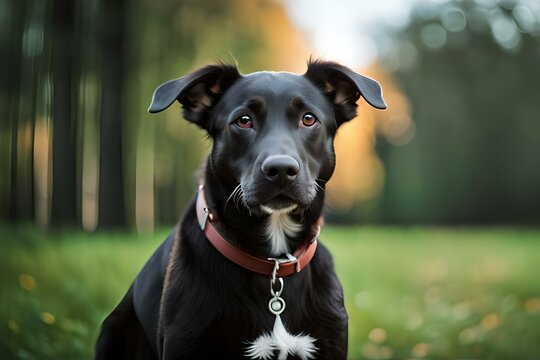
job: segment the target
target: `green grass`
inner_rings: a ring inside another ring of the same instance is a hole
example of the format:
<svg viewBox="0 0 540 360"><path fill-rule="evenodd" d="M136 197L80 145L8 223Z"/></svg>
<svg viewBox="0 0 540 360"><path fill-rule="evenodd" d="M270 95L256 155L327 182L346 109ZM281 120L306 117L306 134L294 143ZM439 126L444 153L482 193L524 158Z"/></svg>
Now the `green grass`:
<svg viewBox="0 0 540 360"><path fill-rule="evenodd" d="M351 359L540 359L540 230L493 228L346 228L326 227L322 235L323 241L333 253L338 273L343 283L350 320L349 353ZM74 231L43 233L32 227L14 227L5 224L0 229L0 359L88 359L92 357L93 345L101 322L120 299L145 261L167 234L165 230L152 235L116 233L87 234Z"/></svg>

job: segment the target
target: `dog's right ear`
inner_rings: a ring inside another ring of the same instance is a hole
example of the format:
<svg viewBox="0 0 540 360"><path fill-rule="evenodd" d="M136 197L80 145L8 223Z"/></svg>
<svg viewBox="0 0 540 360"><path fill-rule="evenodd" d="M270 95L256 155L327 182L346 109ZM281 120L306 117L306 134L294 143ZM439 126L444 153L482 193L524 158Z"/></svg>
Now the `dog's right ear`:
<svg viewBox="0 0 540 360"><path fill-rule="evenodd" d="M306 77L322 90L325 95L329 98L336 110L338 125L353 118L356 115L357 101L361 96L372 106L379 109L384 109L387 107L383 98L382 89L378 82L374 80L359 74L342 65L332 62L309 59L307 72L303 75Z"/></svg>
<svg viewBox="0 0 540 360"><path fill-rule="evenodd" d="M183 77L166 82L157 87L153 94L152 101L148 109L149 113L157 113L167 109L177 99L183 106L185 119L198 125L204 128L203 120L205 115L216 103L223 94L225 90L241 77L237 68L232 65L220 64L218 65L209 65Z"/></svg>

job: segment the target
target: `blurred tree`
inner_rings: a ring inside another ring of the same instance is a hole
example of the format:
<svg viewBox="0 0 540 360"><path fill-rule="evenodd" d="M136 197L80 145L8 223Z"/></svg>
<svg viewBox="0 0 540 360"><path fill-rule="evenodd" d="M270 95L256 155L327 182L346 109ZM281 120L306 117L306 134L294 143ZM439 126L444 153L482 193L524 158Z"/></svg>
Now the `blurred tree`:
<svg viewBox="0 0 540 360"><path fill-rule="evenodd" d="M36 152L34 145L36 120L39 112L40 100L37 95L42 78L43 63L47 61L44 49L44 24L48 14L46 2L21 1L13 3L7 2L2 3L0 14L1 31L0 42L2 64L0 74L2 81L0 99L2 111L1 141L0 170L2 175L0 181L0 214L15 220L32 220L35 214L34 177L34 156Z"/></svg>
<svg viewBox="0 0 540 360"><path fill-rule="evenodd" d="M124 0L110 0L101 3L102 9L100 18L101 22L99 38L101 46L101 102L99 150L99 173L98 226L102 228L119 227L125 227L127 223L126 218L124 189L124 175L123 124L125 120L124 109L126 105L125 82L125 75L127 71L125 64L126 44L125 33L126 24L125 17L126 9Z"/></svg>
<svg viewBox="0 0 540 360"><path fill-rule="evenodd" d="M77 38L74 30L75 2L71 0L55 0L52 6L52 17L51 21L52 41L51 68L53 85L52 108L53 129L52 162L52 191L51 222L56 225L74 225L78 224L77 189L77 145L76 140L77 122L76 103L78 87L78 58L76 50Z"/></svg>
<svg viewBox="0 0 540 360"><path fill-rule="evenodd" d="M413 20L407 30L395 36L394 50L386 53L385 62L387 68L392 71L409 99L416 130L414 140L400 147L392 145L392 137L384 132L378 144L378 151L385 165L386 181L382 202L381 216L384 221L397 222L458 223L540 223L540 169L536 155L540 153L540 112L538 105L540 86L540 27L538 15L528 1L506 1L498 3L454 1L420 6L413 14Z"/></svg>
<svg viewBox="0 0 540 360"><path fill-rule="evenodd" d="M26 4L23 0L19 2L8 2L8 4L0 14L0 56L1 60L0 73L0 110L1 114L0 125L0 174L0 216L11 219L18 218L16 208L18 202L17 191L17 142L19 111L20 83L19 78L22 54L22 43Z"/></svg>

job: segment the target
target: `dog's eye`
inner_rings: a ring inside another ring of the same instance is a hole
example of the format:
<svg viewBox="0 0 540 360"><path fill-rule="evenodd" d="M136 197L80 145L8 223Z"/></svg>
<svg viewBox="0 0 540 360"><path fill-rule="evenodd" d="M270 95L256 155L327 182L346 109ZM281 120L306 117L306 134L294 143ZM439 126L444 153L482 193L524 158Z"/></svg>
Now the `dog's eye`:
<svg viewBox="0 0 540 360"><path fill-rule="evenodd" d="M311 113L307 113L303 115L301 122L301 126L306 127L310 127L314 125L317 121L317 119L315 115Z"/></svg>
<svg viewBox="0 0 540 360"><path fill-rule="evenodd" d="M236 119L234 123L237 126L244 129L252 128L253 127L253 123L250 116L246 115L243 115Z"/></svg>

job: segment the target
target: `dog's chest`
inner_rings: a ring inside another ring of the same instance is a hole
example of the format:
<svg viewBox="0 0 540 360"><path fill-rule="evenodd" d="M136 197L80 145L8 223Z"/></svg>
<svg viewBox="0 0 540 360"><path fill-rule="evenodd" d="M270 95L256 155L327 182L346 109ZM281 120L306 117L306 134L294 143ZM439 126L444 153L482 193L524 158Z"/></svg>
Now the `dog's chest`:
<svg viewBox="0 0 540 360"><path fill-rule="evenodd" d="M320 318L318 310L314 308L308 298L304 274L298 274L299 279L286 278L286 288L282 295L287 304L287 310L282 314L281 324L276 324L276 317L268 311L268 296L269 278L255 276L249 281L239 278L237 282L226 282L225 287L228 291L208 297L203 301L196 302L191 299L187 302L178 303L175 312L177 317L174 323L183 325L195 314L199 314L197 323L181 328L190 328L190 332L197 332L196 340L192 338L190 348L197 349L195 353L211 357L264 359L265 354L273 354L269 359L277 358L280 353L286 354L298 351L306 354L305 359L311 359L309 355L315 353L315 339L308 334L320 333L316 323L312 323L312 319ZM184 343L188 340L184 333L169 334L176 338L172 342Z"/></svg>

